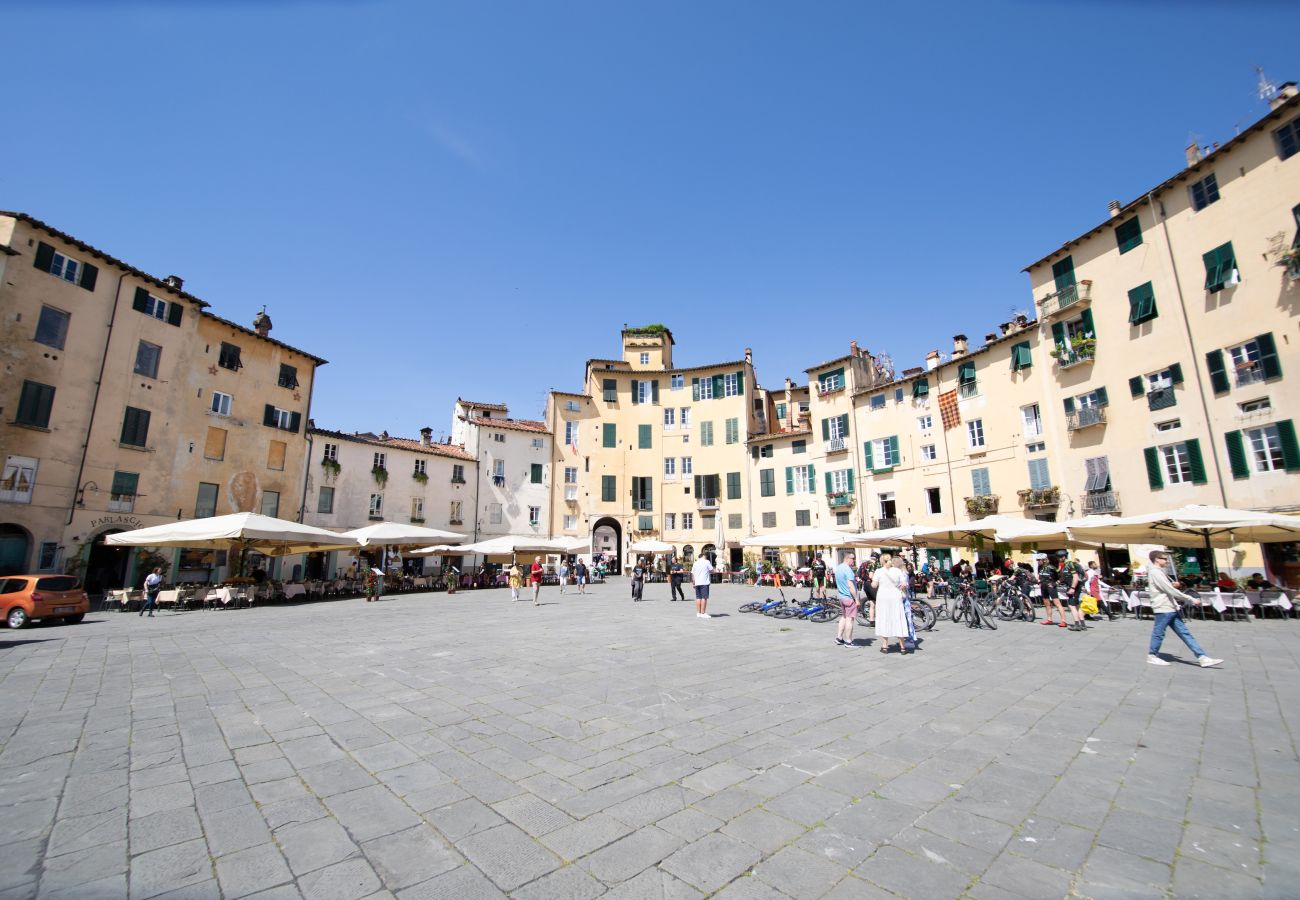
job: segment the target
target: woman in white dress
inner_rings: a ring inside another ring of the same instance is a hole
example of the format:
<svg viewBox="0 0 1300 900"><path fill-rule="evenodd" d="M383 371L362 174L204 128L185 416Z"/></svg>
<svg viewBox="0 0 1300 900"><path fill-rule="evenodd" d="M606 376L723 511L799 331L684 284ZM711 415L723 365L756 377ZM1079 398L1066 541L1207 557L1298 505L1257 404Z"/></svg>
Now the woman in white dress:
<svg viewBox="0 0 1300 900"><path fill-rule="evenodd" d="M910 617L910 607L906 598L905 587L907 582L906 561L900 556L895 556L888 565L877 569L872 578L872 582L876 589L875 618L875 629L881 653L888 653L891 640L896 640L901 653L907 653L906 640L909 635L908 617Z"/></svg>

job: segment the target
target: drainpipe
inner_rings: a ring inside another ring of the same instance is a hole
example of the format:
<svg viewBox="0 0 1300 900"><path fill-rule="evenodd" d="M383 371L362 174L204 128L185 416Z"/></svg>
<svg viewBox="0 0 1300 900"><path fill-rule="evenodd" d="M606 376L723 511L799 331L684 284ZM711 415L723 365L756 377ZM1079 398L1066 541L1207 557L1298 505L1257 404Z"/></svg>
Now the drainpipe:
<svg viewBox="0 0 1300 900"><path fill-rule="evenodd" d="M83 443L77 474L74 484L74 490L65 527L71 525L77 506L77 499L79 495L99 398L108 355L125 272L120 272L114 294L114 301L112 306L98 375L96 381L85 439Z"/></svg>
<svg viewBox="0 0 1300 900"><path fill-rule="evenodd" d="M304 434L308 447L307 460L304 469L303 485L299 511L297 520L300 524L304 521L307 496L308 483L310 479L311 463L314 452L314 440L311 435L309 427L304 427ZM308 398L307 413L304 420L309 420L311 416L311 407L315 384L316 368L312 369L312 384L309 389Z"/></svg>

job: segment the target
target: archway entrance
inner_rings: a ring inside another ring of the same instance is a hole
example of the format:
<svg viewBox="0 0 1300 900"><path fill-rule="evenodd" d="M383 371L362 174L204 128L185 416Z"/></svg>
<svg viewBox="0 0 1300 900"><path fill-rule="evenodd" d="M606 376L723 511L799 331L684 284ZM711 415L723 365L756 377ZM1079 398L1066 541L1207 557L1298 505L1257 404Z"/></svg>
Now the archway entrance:
<svg viewBox="0 0 1300 900"><path fill-rule="evenodd" d="M131 548L106 546L103 540L110 534L120 533L123 529L110 529L94 537L85 571L84 590L91 594L102 594L109 590L125 588Z"/></svg>
<svg viewBox="0 0 1300 900"><path fill-rule="evenodd" d="M619 574L621 565L622 529L618 521L612 518L602 518L596 522L593 531L592 545L593 563L603 555L609 574Z"/></svg>
<svg viewBox="0 0 1300 900"><path fill-rule="evenodd" d="M31 547L31 538L26 530L18 526L6 523L0 525L0 575L9 575L26 574L29 570L28 563Z"/></svg>

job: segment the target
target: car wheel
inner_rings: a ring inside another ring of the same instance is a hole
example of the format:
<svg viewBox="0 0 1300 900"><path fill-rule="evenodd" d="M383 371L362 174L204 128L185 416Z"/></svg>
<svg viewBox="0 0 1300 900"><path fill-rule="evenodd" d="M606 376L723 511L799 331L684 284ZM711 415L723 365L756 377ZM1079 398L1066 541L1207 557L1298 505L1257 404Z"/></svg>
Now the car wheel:
<svg viewBox="0 0 1300 900"><path fill-rule="evenodd" d="M24 627L29 624L30 619L25 610L20 607L14 607L9 612L6 619L8 626L12 629L19 629Z"/></svg>
<svg viewBox="0 0 1300 900"><path fill-rule="evenodd" d="M63 621L67 624L73 625L81 623L85 617L85 613L64 617Z"/></svg>

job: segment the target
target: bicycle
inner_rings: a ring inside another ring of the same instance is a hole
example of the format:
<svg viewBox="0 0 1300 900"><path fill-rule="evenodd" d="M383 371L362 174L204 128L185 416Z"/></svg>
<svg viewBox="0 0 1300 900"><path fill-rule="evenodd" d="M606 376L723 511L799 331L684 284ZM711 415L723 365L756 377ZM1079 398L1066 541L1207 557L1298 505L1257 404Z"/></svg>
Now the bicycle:
<svg viewBox="0 0 1300 900"><path fill-rule="evenodd" d="M1005 621L1017 619L1033 623L1036 618L1036 610L1029 593L1028 579L1020 573L1002 580L994 597L993 610L996 616Z"/></svg>
<svg viewBox="0 0 1300 900"><path fill-rule="evenodd" d="M954 623L965 621L969 628L987 628L991 630L996 630L997 624L991 612L975 595L973 589L969 591L963 591L957 598L952 611L952 619Z"/></svg>
<svg viewBox="0 0 1300 900"><path fill-rule="evenodd" d="M925 599L913 596L908 600L912 614L914 629L918 631L929 631L933 629L939 618L939 611ZM874 623L869 617L864 603L858 610L857 621L865 626L872 627Z"/></svg>

